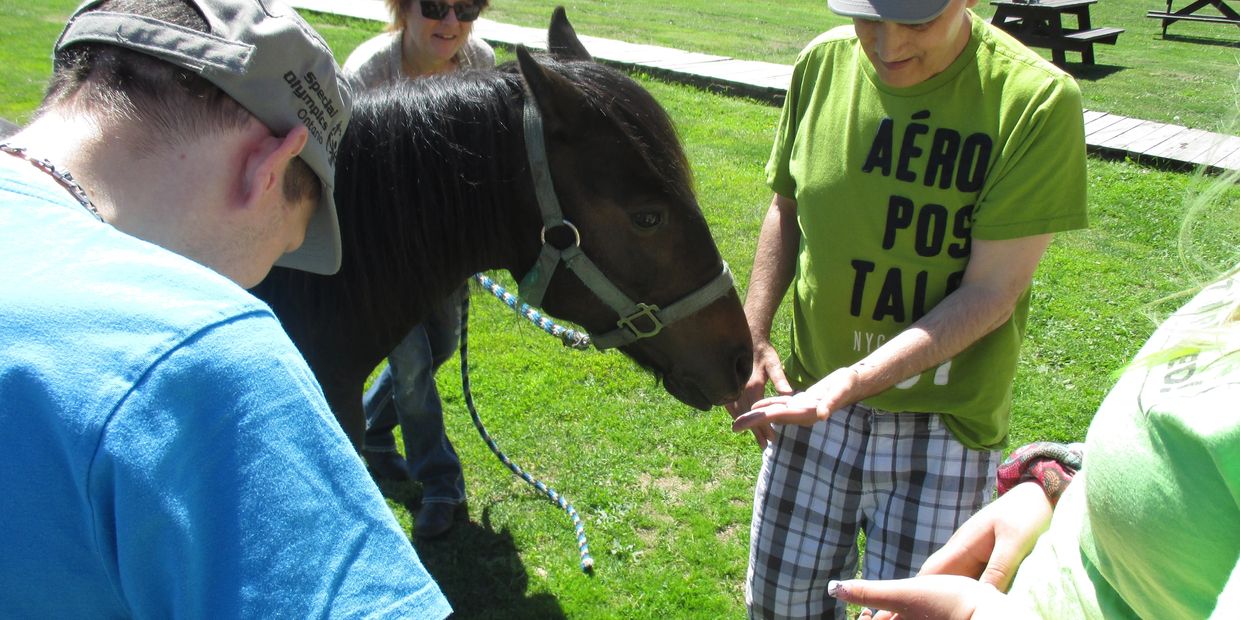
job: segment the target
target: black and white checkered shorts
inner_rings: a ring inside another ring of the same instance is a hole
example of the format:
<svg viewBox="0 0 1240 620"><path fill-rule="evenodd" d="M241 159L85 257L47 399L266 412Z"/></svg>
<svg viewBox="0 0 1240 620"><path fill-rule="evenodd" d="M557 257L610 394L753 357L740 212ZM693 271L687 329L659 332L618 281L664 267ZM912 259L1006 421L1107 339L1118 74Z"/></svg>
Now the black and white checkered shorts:
<svg viewBox="0 0 1240 620"><path fill-rule="evenodd" d="M969 450L950 433L937 414L884 412L860 404L833 413L827 420L810 427L790 425L776 428L780 437L768 446L756 486L746 596L751 618L844 618L847 606L825 594L828 580L856 577L859 533L865 532L864 577L870 580L913 576L927 557L945 543L958 526L991 499L1001 451Z"/></svg>

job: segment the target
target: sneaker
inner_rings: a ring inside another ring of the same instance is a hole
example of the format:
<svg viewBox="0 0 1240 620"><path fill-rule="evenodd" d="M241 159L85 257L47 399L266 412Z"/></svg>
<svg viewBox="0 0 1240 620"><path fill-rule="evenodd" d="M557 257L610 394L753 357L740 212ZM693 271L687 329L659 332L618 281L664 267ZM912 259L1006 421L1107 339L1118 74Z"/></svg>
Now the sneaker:
<svg viewBox="0 0 1240 620"><path fill-rule="evenodd" d="M376 480L407 481L412 479L405 459L396 451L371 451L363 450L362 454L372 478Z"/></svg>
<svg viewBox="0 0 1240 620"><path fill-rule="evenodd" d="M418 513L415 521L414 532L415 537L422 539L429 539L436 538L445 534L452 528L458 517L468 519L468 510L465 502L458 504L436 502L432 503L424 503Z"/></svg>

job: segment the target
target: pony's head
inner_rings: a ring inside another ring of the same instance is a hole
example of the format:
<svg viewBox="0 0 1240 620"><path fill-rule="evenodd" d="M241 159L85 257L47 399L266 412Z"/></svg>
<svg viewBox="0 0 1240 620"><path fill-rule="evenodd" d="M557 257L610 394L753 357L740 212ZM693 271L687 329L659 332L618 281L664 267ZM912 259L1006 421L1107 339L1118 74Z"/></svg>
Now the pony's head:
<svg viewBox="0 0 1240 620"><path fill-rule="evenodd" d="M528 232L514 276L522 282L522 295L551 314L576 322L590 331L599 345L616 347L661 378L668 392L685 403L703 410L734 399L749 376L752 360L751 342L742 307L695 197L689 165L669 117L648 92L621 73L593 62L560 8L556 8L548 38L552 58L538 58L519 47L517 65L540 125L525 111L526 144L545 142L545 161L532 149L528 155L536 186L544 184L541 230ZM546 206L546 200L558 202L560 216Z"/></svg>

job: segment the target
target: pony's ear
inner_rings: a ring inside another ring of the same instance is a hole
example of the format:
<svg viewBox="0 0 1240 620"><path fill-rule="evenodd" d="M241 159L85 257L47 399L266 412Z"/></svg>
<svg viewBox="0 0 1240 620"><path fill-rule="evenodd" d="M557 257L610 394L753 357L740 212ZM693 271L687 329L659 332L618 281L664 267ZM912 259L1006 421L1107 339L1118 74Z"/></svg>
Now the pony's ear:
<svg viewBox="0 0 1240 620"><path fill-rule="evenodd" d="M558 6L554 9L548 33L548 51L554 57L560 60L581 60L587 61L594 60L579 39L567 17L564 7Z"/></svg>
<svg viewBox="0 0 1240 620"><path fill-rule="evenodd" d="M558 132L566 131L584 120L584 115L589 108L586 96L576 85L558 73L542 66L524 46L519 45L516 50L519 69L529 92L543 117L545 125L549 131Z"/></svg>

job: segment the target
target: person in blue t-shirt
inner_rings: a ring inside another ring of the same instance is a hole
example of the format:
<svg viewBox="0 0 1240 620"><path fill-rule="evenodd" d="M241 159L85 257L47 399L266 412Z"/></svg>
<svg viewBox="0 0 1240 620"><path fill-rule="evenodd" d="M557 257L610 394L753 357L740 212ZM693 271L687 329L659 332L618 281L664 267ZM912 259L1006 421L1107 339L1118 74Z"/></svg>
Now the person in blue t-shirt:
<svg viewBox="0 0 1240 620"><path fill-rule="evenodd" d="M336 147L350 117L351 96L325 43L294 11L277 0L112 0L82 4L54 46L54 73L46 97L29 125L0 142L0 358L0 584L0 617L447 617L452 609L424 568L330 411L311 372L267 306L243 290L259 282L275 264L326 274L337 272L342 252L332 191Z"/></svg>

